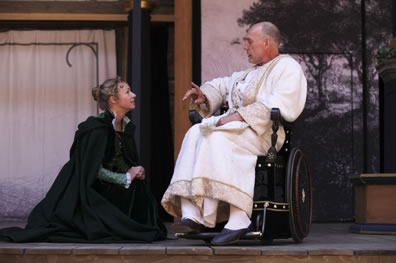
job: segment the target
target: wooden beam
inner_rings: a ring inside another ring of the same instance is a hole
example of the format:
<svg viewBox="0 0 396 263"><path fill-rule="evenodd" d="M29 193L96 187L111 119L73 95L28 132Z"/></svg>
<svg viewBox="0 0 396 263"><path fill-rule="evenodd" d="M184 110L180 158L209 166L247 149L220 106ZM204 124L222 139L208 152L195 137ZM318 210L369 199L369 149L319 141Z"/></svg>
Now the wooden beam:
<svg viewBox="0 0 396 263"><path fill-rule="evenodd" d="M192 0L175 0L175 77L174 109L174 145L175 161L178 155L182 141L186 132L191 125L188 119L189 102L182 102L183 95L190 86L191 88L192 74Z"/></svg>
<svg viewBox="0 0 396 263"><path fill-rule="evenodd" d="M175 17L174 15L156 14L152 14L151 17L151 21L154 22L166 22L173 23L175 21Z"/></svg>
<svg viewBox="0 0 396 263"><path fill-rule="evenodd" d="M38 21L113 21L128 22L128 14L105 14L83 13L0 13L0 20L17 21L27 21L31 20ZM152 22L174 22L174 15L168 15L154 14L150 16Z"/></svg>
<svg viewBox="0 0 396 263"><path fill-rule="evenodd" d="M2 13L0 16L0 20L25 20L48 21L128 21L128 14L103 14L81 13Z"/></svg>

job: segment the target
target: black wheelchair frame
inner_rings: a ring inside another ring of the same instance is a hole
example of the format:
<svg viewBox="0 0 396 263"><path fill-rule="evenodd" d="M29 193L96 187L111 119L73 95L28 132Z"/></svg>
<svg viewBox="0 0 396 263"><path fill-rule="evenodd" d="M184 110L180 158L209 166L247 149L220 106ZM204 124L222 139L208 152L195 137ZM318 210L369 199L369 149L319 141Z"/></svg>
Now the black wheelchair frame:
<svg viewBox="0 0 396 263"><path fill-rule="evenodd" d="M256 171L254 195L253 211L251 219L253 227L253 231L247 233L241 239L268 241L275 239L290 238L299 243L309 234L311 228L313 199L312 190L312 179L309 164L307 159L301 150L297 147L291 148L291 142L293 123L283 121L279 108L272 108L271 113L272 126L271 145L266 156L258 156L256 167ZM198 233L176 233L176 236L187 239L201 239L209 242L218 232L209 231ZM281 124L284 128L286 136L285 141L281 149L277 152L275 148L276 142L278 137L277 132ZM195 111L189 111L189 117L192 124L197 123L201 120Z"/></svg>

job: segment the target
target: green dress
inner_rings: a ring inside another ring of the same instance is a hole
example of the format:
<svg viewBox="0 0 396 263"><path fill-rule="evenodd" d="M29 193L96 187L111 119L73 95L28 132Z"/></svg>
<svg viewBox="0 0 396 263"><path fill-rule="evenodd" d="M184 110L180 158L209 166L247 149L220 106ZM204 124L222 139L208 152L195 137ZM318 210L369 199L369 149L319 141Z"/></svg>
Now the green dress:
<svg viewBox="0 0 396 263"><path fill-rule="evenodd" d="M44 199L34 208L28 218L27 226L23 229L15 227L0 229L0 239L15 242L76 242L99 243L134 242L149 242L166 238L166 229L159 219L155 200L146 183L141 180L134 180L127 189L122 184L110 183L98 177L99 171L103 168L112 172L124 173L132 166L138 166L138 160L134 135L135 126L130 122L126 124L122 133L118 137L113 126L113 115L108 111L94 117L90 117L78 127L70 153L70 160L64 165Z"/></svg>

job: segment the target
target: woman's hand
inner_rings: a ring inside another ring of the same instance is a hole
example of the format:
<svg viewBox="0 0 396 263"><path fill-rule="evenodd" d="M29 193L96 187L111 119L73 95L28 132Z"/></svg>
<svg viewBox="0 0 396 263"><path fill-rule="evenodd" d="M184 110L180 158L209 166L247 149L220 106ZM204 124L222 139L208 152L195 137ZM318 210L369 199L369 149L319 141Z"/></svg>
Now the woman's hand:
<svg viewBox="0 0 396 263"><path fill-rule="evenodd" d="M132 166L128 171L131 175L131 183L136 177L136 179L143 180L145 179L145 171L144 167L140 166Z"/></svg>

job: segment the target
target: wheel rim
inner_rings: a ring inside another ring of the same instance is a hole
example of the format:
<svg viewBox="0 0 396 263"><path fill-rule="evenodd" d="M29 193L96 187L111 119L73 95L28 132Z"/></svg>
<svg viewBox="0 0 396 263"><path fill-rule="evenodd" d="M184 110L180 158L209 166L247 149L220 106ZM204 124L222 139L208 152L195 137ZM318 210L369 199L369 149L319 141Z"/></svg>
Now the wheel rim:
<svg viewBox="0 0 396 263"><path fill-rule="evenodd" d="M287 172L287 199L290 205L289 220L290 230L293 238L296 242L300 242L310 233L312 218L312 184L311 175L308 162L301 150L297 148L293 148L289 156Z"/></svg>

